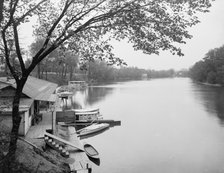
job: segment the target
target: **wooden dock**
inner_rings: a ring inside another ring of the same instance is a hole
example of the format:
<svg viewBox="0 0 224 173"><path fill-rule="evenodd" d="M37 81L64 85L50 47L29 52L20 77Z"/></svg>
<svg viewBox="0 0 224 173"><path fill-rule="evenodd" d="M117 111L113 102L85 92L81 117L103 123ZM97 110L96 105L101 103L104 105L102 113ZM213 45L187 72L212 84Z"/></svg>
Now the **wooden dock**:
<svg viewBox="0 0 224 173"><path fill-rule="evenodd" d="M80 150L80 147L82 150L83 146L83 145L79 138L77 136L76 131L74 127L64 127L58 126L57 136L61 138L65 138L63 139L69 142L66 143L73 144L73 146L72 145L68 145L66 146L66 150L69 151L69 165L72 172L79 173L91 173L92 169L91 162L84 151ZM79 149L74 149L76 148L74 146L75 146Z"/></svg>

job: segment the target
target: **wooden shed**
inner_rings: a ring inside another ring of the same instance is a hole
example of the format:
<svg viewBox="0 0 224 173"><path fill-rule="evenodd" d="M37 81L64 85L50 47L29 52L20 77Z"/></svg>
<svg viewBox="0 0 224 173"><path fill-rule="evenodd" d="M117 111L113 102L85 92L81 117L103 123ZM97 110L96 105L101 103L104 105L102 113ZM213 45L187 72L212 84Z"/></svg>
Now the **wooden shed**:
<svg viewBox="0 0 224 173"><path fill-rule="evenodd" d="M34 124L41 120L40 107L40 103L44 102L48 104L50 103L54 103L56 99L56 95L54 94L56 87L57 89L57 84L43 80L35 78L36 77L29 76L22 92L23 92L21 98L19 107L19 111L22 119L20 125L19 134L25 136L29 129L31 125L36 125ZM0 78L0 119L3 123L11 128L12 126L12 119L11 115L12 111L12 103L13 97L15 93L16 84L14 79Z"/></svg>

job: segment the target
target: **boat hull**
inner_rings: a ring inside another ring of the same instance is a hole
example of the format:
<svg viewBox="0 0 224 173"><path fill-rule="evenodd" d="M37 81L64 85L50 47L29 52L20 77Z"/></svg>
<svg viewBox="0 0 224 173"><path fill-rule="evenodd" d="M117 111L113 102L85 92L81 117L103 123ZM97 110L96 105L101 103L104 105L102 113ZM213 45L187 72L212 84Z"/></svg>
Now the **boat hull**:
<svg viewBox="0 0 224 173"><path fill-rule="evenodd" d="M80 137L86 136L92 134L97 133L106 129L109 128L109 124L105 123L101 123L103 124L91 125L85 128L81 129L78 135ZM90 127L93 126L93 128Z"/></svg>
<svg viewBox="0 0 224 173"><path fill-rule="evenodd" d="M100 159L98 151L91 145L89 144L84 144L84 149L86 154L90 160L94 163L99 166L100 164Z"/></svg>

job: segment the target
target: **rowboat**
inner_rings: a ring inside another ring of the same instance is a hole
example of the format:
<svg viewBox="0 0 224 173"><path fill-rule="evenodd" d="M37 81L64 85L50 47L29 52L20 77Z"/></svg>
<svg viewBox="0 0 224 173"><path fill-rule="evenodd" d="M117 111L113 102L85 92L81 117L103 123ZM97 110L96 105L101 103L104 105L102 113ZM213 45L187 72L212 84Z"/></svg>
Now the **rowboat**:
<svg viewBox="0 0 224 173"><path fill-rule="evenodd" d="M79 137L85 136L91 134L99 132L107 128L109 128L109 124L108 123L104 123L96 124L98 123L93 123L92 125L85 127L77 131Z"/></svg>
<svg viewBox="0 0 224 173"><path fill-rule="evenodd" d="M99 166L100 164L100 159L98 151L91 145L89 144L84 144L84 148L85 152L89 159L97 165Z"/></svg>

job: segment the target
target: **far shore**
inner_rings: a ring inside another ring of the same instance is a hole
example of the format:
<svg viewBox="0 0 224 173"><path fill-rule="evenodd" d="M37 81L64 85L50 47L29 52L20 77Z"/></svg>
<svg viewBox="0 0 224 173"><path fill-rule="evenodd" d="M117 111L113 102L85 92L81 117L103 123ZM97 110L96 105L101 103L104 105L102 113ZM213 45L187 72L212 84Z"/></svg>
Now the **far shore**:
<svg viewBox="0 0 224 173"><path fill-rule="evenodd" d="M214 84L202 82L196 82L198 83L209 86L218 87L222 87L222 85L220 84Z"/></svg>

